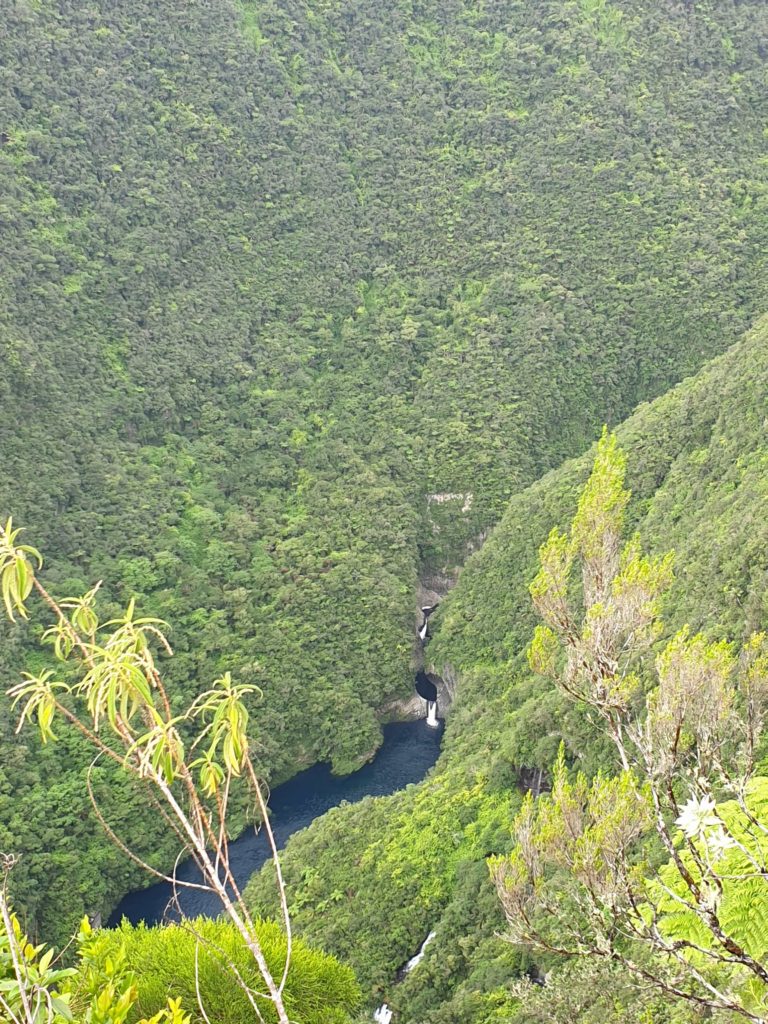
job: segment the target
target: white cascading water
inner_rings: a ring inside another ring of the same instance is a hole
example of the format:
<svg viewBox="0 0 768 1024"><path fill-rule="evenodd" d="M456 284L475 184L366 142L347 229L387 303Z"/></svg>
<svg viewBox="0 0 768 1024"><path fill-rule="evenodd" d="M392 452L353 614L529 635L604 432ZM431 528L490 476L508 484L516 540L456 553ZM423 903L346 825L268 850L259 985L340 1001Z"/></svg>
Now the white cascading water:
<svg viewBox="0 0 768 1024"><path fill-rule="evenodd" d="M436 936L436 931L430 931L419 950L406 964L402 970L402 976L409 974L421 961L424 957L427 946L429 945ZM374 1021L378 1024L391 1024L393 1013L385 1002L374 1013Z"/></svg>
<svg viewBox="0 0 768 1024"><path fill-rule="evenodd" d="M439 727L439 722L437 716L437 701L427 701L427 725L433 727Z"/></svg>
<svg viewBox="0 0 768 1024"><path fill-rule="evenodd" d="M404 967L403 971L404 975L410 973L421 961L424 957L425 953L427 947L436 935L436 931L431 931L426 938L420 948L418 953L411 958Z"/></svg>

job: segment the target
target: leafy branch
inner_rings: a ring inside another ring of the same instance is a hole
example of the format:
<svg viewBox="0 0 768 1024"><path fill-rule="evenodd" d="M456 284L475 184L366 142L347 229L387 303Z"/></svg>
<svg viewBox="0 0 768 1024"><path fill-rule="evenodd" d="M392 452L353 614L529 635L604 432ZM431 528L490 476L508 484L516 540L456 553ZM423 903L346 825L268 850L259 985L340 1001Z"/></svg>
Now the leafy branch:
<svg viewBox="0 0 768 1024"><path fill-rule="evenodd" d="M96 605L98 585L83 596L56 601L37 576L43 561L36 549L18 542L20 531L10 520L0 528L0 585L8 618L28 618L27 603L34 590L53 614L55 622L42 634L70 683L49 668L35 675L28 674L8 691L20 713L18 729L33 721L44 743L55 740L54 723L58 714L83 733L98 755L112 759L154 791L183 846L182 852L194 860L203 878L203 887L217 897L258 967L265 990L250 993L259 1018L258 999L273 1003L280 1024L290 1024L283 995L290 967L292 938L286 897L264 791L250 755L246 699L258 692L255 687L238 685L227 672L183 711L175 716L152 647L172 656L162 620L137 616L133 599L121 617L101 623ZM281 977L274 977L263 952L254 921L240 893L230 867L227 828L228 805L234 781L241 781L248 789L267 837L275 864L287 950ZM175 874L167 879L176 886Z"/></svg>

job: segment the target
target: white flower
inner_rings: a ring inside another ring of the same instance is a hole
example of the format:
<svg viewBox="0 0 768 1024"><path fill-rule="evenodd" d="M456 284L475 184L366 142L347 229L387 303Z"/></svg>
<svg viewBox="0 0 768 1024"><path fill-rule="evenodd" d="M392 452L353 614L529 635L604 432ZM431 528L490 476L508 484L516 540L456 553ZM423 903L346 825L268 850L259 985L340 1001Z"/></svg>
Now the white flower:
<svg viewBox="0 0 768 1024"><path fill-rule="evenodd" d="M705 840L708 850L714 857L718 857L727 850L736 846L735 840L726 834L723 828L721 827L705 835Z"/></svg>
<svg viewBox="0 0 768 1024"><path fill-rule="evenodd" d="M692 838L703 835L706 829L712 827L720 828L721 823L715 812L715 803L711 797L706 796L699 800L693 797L685 804L680 815L675 822L688 838Z"/></svg>

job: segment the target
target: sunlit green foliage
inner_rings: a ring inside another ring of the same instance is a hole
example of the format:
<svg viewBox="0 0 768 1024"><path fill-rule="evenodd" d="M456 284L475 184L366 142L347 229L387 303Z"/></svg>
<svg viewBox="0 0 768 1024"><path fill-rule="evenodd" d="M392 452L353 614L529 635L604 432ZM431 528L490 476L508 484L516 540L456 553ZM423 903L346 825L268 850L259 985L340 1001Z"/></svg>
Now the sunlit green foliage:
<svg viewBox="0 0 768 1024"><path fill-rule="evenodd" d="M210 1020L218 1024L251 1024L256 1014L229 961L233 962L242 981L258 990L260 980L236 930L225 922L200 919L160 928L132 927L126 923L116 930L95 933L86 951L79 979L75 978L73 1004L76 1008L100 982L101 975L118 961L135 986L134 1000L125 1022L132 1024L161 1012L170 999L178 1000L194 1024L205 1024L197 993ZM300 941L293 947L285 1000L295 1024L347 1024L359 1003L360 992L351 970ZM286 937L275 922L265 921L258 924L259 937L272 972L278 977L286 956ZM266 1023L277 1019L269 1001L263 998L256 1001Z"/></svg>
<svg viewBox="0 0 768 1024"><path fill-rule="evenodd" d="M10 1022L19 1020L26 1024L62 1024L72 1020L69 994L64 989L74 973L72 968L63 967L54 961L54 950L41 944L33 945L24 933L16 915L9 912L0 916L0 1019Z"/></svg>
<svg viewBox="0 0 768 1024"><path fill-rule="evenodd" d="M18 538L22 530L14 527L10 516L6 523L0 526L0 587L6 611L10 620L14 622L14 611L25 619L27 615L24 603L29 596L33 586L34 574L33 562L37 562L38 567L42 565L42 558L39 552L31 546L18 543Z"/></svg>
<svg viewBox="0 0 768 1024"><path fill-rule="evenodd" d="M265 997L251 1002L246 987L258 988L260 979L255 975L253 963L234 927L221 921L197 920L160 928L133 928L126 923L116 930L93 930L86 918L81 923L74 966L62 967L52 949L32 945L23 933L16 917L3 905L0 920L0 1017L9 1024L205 1024L240 1024L277 1021L273 1004ZM361 996L351 969L299 942L293 946L285 998L294 1024L349 1024ZM286 936L275 922L258 922L259 937L273 973L279 974L287 956Z"/></svg>
<svg viewBox="0 0 768 1024"><path fill-rule="evenodd" d="M761 964L768 960L768 882L765 875L768 862L768 779L758 776L748 785L742 801L732 800L717 805L696 833L693 851L682 849L680 855L683 869L691 874L697 885L711 892L711 902L725 933ZM688 960L705 975L722 984L724 977L732 990L737 991L749 1012L764 1017L768 1008L768 984L738 966L712 968L712 952L728 956L728 951L694 910L678 865L671 860L660 870L658 879L649 885L649 896L660 914L659 929L667 940L688 942L699 948L686 951Z"/></svg>

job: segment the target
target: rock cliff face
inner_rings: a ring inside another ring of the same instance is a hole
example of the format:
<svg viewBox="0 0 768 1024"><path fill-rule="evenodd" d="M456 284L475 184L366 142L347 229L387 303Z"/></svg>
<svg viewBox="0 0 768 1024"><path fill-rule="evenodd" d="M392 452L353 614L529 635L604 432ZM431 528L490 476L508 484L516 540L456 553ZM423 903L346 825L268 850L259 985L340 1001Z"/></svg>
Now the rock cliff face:
<svg viewBox="0 0 768 1024"><path fill-rule="evenodd" d="M448 710L454 702L458 690L459 680L459 675L452 665L446 665L441 668L441 673L439 676L434 670L434 665L428 664L427 675L435 682L438 690L438 702L441 708Z"/></svg>
<svg viewBox="0 0 768 1024"><path fill-rule="evenodd" d="M421 609L425 607L431 607L439 603L450 591L456 584L458 577L459 569L443 572L431 572L423 574L418 583L416 592L417 604L417 616L420 625L421 619Z"/></svg>
<svg viewBox="0 0 768 1024"><path fill-rule="evenodd" d="M426 717L427 711L427 703L415 690L411 696L392 700L381 706L378 710L378 715L383 723L397 721L417 720ZM455 675L451 672L448 680L428 670L427 675L437 690L438 717L442 719L446 716L454 700L456 681Z"/></svg>
<svg viewBox="0 0 768 1024"><path fill-rule="evenodd" d="M383 723L416 720L426 717L426 702L414 691L411 696L395 699L386 703L379 708L377 713Z"/></svg>
<svg viewBox="0 0 768 1024"><path fill-rule="evenodd" d="M382 722L408 722L427 717L427 701L414 690L413 695L406 697L398 697L385 703L379 708L378 715ZM428 680L434 684L437 691L437 718L443 718L450 710L455 698L458 679L453 670L449 670L449 674L440 676L433 672L426 672Z"/></svg>

